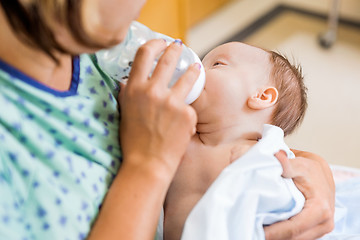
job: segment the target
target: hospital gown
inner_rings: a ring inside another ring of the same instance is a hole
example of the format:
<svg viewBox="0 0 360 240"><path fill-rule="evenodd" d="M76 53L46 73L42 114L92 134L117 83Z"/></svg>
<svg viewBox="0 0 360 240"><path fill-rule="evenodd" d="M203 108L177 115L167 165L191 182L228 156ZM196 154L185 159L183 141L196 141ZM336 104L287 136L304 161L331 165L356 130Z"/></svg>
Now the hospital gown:
<svg viewBox="0 0 360 240"><path fill-rule="evenodd" d="M73 74L70 89L62 92L54 90L43 85L0 60L0 239L13 240L39 240L43 239L60 240L85 239L98 213L105 195L119 167L121 158L120 147L118 143L118 132L119 116L117 100L118 89L116 84L99 69L93 55L82 55L73 59Z"/></svg>

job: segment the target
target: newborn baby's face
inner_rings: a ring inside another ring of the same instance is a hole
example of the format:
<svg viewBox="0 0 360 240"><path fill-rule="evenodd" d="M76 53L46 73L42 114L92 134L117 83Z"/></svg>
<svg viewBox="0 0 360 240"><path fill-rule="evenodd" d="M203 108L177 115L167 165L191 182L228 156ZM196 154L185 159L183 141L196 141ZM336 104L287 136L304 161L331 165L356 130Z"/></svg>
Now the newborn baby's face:
<svg viewBox="0 0 360 240"><path fill-rule="evenodd" d="M267 83L270 74L271 66L269 58L269 53L262 49L238 42L233 42L218 46L208 53L203 60L203 64L206 72L206 81L204 90L196 101L192 105L195 109L198 115L198 122L208 121L212 121L218 118L222 118L233 115L242 111L246 107L247 99L260 87Z"/></svg>

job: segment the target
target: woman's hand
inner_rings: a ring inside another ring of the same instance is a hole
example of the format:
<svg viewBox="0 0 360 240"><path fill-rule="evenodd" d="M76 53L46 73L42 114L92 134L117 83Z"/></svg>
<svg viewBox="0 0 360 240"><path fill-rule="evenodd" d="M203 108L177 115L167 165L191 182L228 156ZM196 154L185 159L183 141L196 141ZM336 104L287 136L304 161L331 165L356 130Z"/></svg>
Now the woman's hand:
<svg viewBox="0 0 360 240"><path fill-rule="evenodd" d="M285 153L281 151L275 155L280 162L283 168L283 177L288 178L292 178L298 189L302 192L306 199L303 210L297 215L286 221L279 222L265 228L266 240L281 240L298 239L309 240L316 239L331 231L334 226L334 218L335 186L330 168L324 159L314 154L295 150L291 150L296 154L296 159L288 159Z"/></svg>
<svg viewBox="0 0 360 240"><path fill-rule="evenodd" d="M193 108L185 103L185 99L199 74L199 65L195 64L190 66L188 70L171 89L167 88L172 76L182 50L181 41L176 41L168 47L163 39L160 39L150 41L139 48L133 63L127 86L122 86L120 97L121 114L120 135L122 150L125 164L131 163L137 166L150 166L167 175L168 174L172 178L191 138L195 132L196 120L196 114ZM163 50L164 52L150 78L149 75L153 67L154 60Z"/></svg>

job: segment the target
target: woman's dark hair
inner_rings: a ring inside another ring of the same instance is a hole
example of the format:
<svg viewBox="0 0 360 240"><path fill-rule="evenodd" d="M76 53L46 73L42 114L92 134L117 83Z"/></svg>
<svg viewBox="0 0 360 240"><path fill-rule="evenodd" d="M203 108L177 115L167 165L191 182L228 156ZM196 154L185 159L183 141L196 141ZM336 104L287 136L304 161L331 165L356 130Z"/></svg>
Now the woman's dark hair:
<svg viewBox="0 0 360 240"><path fill-rule="evenodd" d="M60 45L55 38L51 28L48 24L47 19L51 16L57 21L67 27L70 32L76 41L84 46L101 48L102 46L91 40L83 30L81 12L82 0L1 0L0 3L11 26L14 32L22 41L31 46L42 50L56 62L59 63L54 54L54 50L64 53L70 53Z"/></svg>

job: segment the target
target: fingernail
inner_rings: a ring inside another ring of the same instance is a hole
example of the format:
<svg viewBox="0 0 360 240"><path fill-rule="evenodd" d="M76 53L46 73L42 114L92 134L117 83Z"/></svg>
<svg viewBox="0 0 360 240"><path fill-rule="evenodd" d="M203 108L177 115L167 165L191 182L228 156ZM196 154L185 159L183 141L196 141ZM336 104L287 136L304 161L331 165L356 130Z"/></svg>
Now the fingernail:
<svg viewBox="0 0 360 240"><path fill-rule="evenodd" d="M180 39L176 39L174 42L179 45L181 46L183 43Z"/></svg>
<svg viewBox="0 0 360 240"><path fill-rule="evenodd" d="M201 67L201 64L199 63L195 63L195 65L200 71Z"/></svg>

